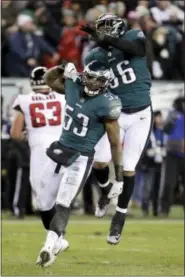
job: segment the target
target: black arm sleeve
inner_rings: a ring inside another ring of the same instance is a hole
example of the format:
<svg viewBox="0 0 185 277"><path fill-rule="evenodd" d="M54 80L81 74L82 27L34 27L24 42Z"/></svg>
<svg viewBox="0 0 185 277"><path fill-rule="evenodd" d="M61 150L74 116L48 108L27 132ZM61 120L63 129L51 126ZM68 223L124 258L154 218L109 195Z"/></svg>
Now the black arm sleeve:
<svg viewBox="0 0 185 277"><path fill-rule="evenodd" d="M146 49L145 40L139 39L133 40L135 41L130 41L125 39L119 38L114 38L109 36L105 36L105 37L103 40L103 41L116 48L122 51L123 51L128 54L134 56L140 56L142 57L146 55Z"/></svg>

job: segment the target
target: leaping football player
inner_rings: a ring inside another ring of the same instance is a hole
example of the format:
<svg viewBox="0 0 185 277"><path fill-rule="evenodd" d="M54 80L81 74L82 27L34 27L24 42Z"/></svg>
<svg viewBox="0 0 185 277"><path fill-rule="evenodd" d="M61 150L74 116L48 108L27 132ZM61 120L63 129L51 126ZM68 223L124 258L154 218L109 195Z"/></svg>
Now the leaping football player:
<svg viewBox="0 0 185 277"><path fill-rule="evenodd" d="M135 170L148 142L151 132L153 119L150 94L151 82L151 76L147 65L146 52L146 38L142 31L138 29L133 29L128 31L125 23L121 18L111 13L104 13L96 21L95 28L88 25L82 26L81 29L90 35L92 39L96 41L99 46L92 50L85 58L85 67L94 60L104 61L110 69L112 74L112 81L109 87L110 91L121 99L122 107L121 115L119 119L120 129L120 138L123 145L123 167L124 165L123 180L124 184L122 192L119 196L115 214L112 219L109 233L107 237L107 242L111 244L115 244L119 243L126 218L128 205L134 188ZM102 194L97 205L95 214L98 218L104 216L107 211L110 200L107 196L111 188L111 184L109 180L109 174L108 163L111 159L110 147L106 135L101 140L97 148L97 155L95 158L94 171L100 186L102 189Z"/></svg>

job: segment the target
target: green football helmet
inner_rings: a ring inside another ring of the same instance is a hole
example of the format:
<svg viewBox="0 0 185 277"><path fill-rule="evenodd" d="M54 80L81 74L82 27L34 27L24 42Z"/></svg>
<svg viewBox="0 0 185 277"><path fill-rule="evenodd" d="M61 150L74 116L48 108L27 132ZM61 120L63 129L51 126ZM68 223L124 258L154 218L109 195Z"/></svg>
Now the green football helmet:
<svg viewBox="0 0 185 277"><path fill-rule="evenodd" d="M109 84L109 83L111 79L111 75L110 71L103 62L96 60L93 61L85 66L82 76L82 81L85 87L84 92L89 96L95 96L103 92Z"/></svg>
<svg viewBox="0 0 185 277"><path fill-rule="evenodd" d="M100 15L98 19L96 21L96 29L97 33L102 33L102 32L106 35L108 35L114 37L118 37L126 32L126 25L122 18L119 17L112 13L105 13L101 15Z"/></svg>

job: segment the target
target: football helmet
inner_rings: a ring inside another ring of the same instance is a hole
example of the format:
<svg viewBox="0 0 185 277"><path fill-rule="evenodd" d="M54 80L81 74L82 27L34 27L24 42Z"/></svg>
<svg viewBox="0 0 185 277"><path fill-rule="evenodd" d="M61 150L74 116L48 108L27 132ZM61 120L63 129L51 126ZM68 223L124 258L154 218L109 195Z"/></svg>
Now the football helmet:
<svg viewBox="0 0 185 277"><path fill-rule="evenodd" d="M47 72L47 68L45 67L40 66L35 68L34 68L31 73L30 76L30 83L31 87L34 91L37 90L44 89L48 90L50 89L48 85L45 82L43 77L46 72Z"/></svg>
<svg viewBox="0 0 185 277"><path fill-rule="evenodd" d="M82 81L85 87L84 92L89 96L95 96L101 93L105 90L109 83L111 79L111 75L110 71L103 62L96 60L94 60L86 66L85 67L82 76Z"/></svg>
<svg viewBox="0 0 185 277"><path fill-rule="evenodd" d="M102 33L102 32L107 35L114 37L118 37L126 32L126 25L124 21L119 17L112 13L105 13L101 15L98 18L95 23L96 25L96 32Z"/></svg>

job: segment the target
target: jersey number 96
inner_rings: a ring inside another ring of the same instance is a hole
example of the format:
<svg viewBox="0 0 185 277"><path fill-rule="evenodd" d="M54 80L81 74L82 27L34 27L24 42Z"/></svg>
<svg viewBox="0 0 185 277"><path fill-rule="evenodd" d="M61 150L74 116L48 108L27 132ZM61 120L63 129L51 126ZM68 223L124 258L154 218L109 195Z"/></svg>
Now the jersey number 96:
<svg viewBox="0 0 185 277"><path fill-rule="evenodd" d="M130 84L136 81L136 76L134 71L133 68L130 67L125 69L122 68L122 65L126 65L130 62L126 61L121 61L123 62L118 63L116 68L118 72L118 75L121 76L123 85L124 84ZM116 77L112 69L111 68L111 73L113 78L111 79L113 79L110 85L111 89L115 89L116 88L120 85L119 82L118 77Z"/></svg>

